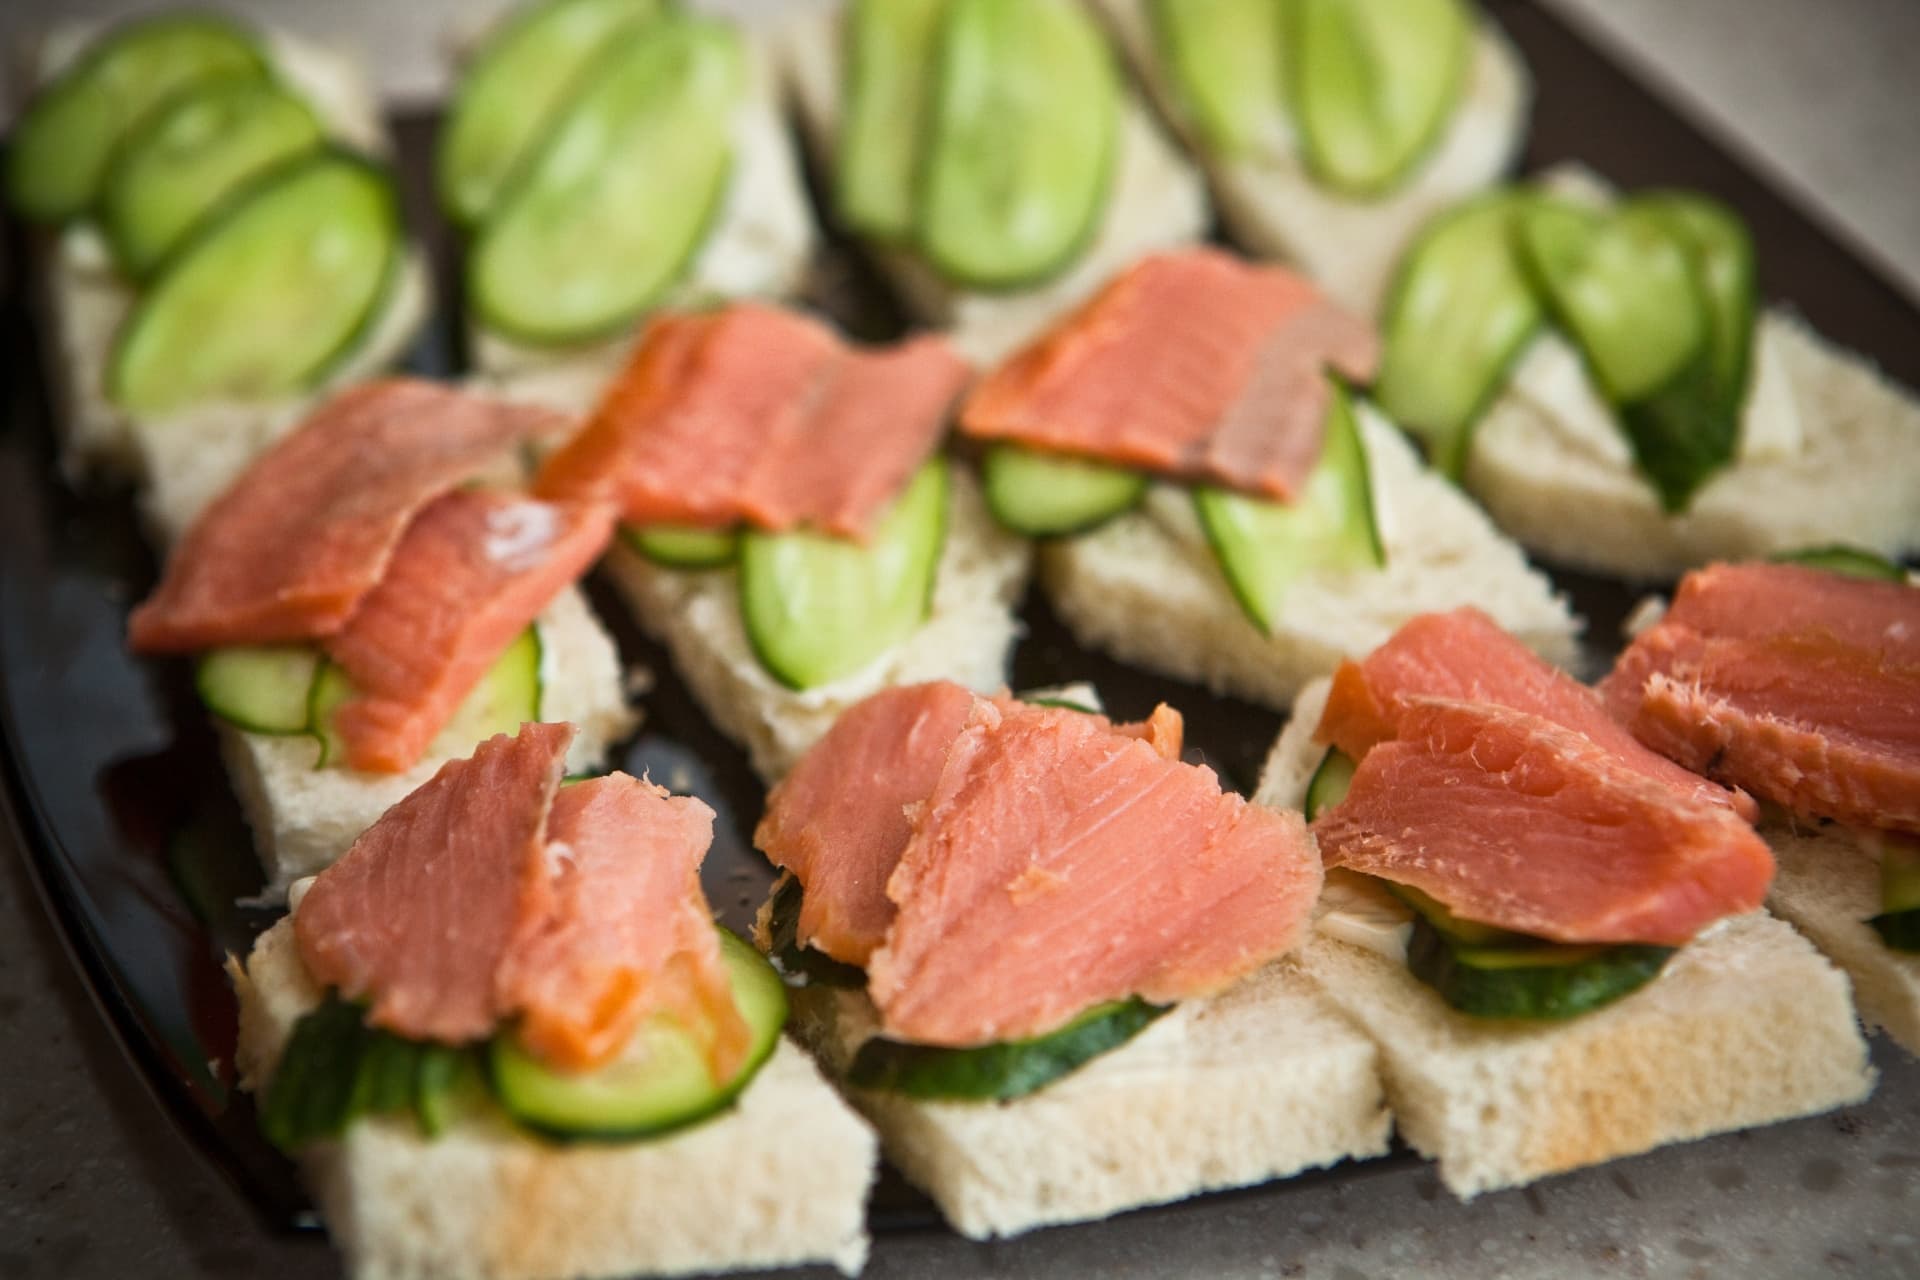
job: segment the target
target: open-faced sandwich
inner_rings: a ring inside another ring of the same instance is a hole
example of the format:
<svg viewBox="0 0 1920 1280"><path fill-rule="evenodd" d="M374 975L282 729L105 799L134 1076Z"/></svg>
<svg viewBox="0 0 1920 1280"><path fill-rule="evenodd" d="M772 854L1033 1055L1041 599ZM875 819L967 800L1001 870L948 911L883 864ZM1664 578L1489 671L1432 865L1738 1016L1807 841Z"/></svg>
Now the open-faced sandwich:
<svg viewBox="0 0 1920 1280"><path fill-rule="evenodd" d="M888 1155L967 1236L1005 1235L1281 1176L1386 1149L1387 1123L1372 1049L1298 974L1268 964L1301 941L1322 877L1298 814L1261 809L1223 790L1210 769L1181 762L1182 718L1162 704L1144 724L1118 725L1084 707L981 696L947 682L885 690L850 710L772 793L755 842L787 875L762 913L757 939L800 986L793 991L798 1032L879 1129Z"/></svg>
<svg viewBox="0 0 1920 1280"><path fill-rule="evenodd" d="M1370 316L1376 313L1395 260L1432 215L1498 181L1517 155L1527 126L1529 87L1524 65L1496 26L1468 0L1089 0L1108 22L1148 91L1208 172L1215 205L1230 236L1254 254L1293 261L1340 302Z"/></svg>
<svg viewBox="0 0 1920 1280"><path fill-rule="evenodd" d="M1850 973L1860 1014L1914 1052L1920 1052L1920 589L1895 567L1859 553L1827 552L1806 563L1721 564L1687 575L1662 618L1636 639L1600 687L1616 717L1650 748L1725 785L1745 789L1766 805L1762 827L1779 865L1769 904Z"/></svg>
<svg viewBox="0 0 1920 1280"><path fill-rule="evenodd" d="M1841 541L1897 558L1920 544L1920 406L1862 359L1831 346L1790 313L1761 305L1749 232L1735 213L1705 195L1670 190L1619 198L1585 171L1563 168L1534 185L1485 195L1434 220L1403 260L1383 325L1385 352L1376 394L1391 416L1424 439L1437 467L1463 480L1501 526L1528 547L1564 564L1640 579L1668 578L1711 560L1758 556Z"/></svg>
<svg viewBox="0 0 1920 1280"><path fill-rule="evenodd" d="M1331 671L1341 658L1366 653L1414 614L1475 602L1557 662L1570 658L1575 625L1551 586L1455 487L1423 466L1402 435L1353 389L1372 375L1377 346L1372 329L1285 268L1245 263L1215 249L1196 248L1148 256L983 380L962 407L961 432L986 446L981 465L988 506L1005 525L1050 540L1040 554L1049 596L1081 640L1140 664L1283 708L1308 680Z"/></svg>
<svg viewBox="0 0 1920 1280"><path fill-rule="evenodd" d="M783 43L785 68L804 134L825 181L832 219L865 244L918 319L945 329L970 359L994 360L1056 318L1145 251L1201 239L1208 221L1203 181L1124 83L1100 25L1078 0L847 0L796 20Z"/></svg>
<svg viewBox="0 0 1920 1280"><path fill-rule="evenodd" d="M394 379L363 384L332 396L191 518L153 594L129 618L129 643L136 652L195 655L199 695L217 718L223 753L254 832L273 893L335 860L382 812L476 742L543 716L577 723L574 766L591 768L632 725L615 648L574 585L611 538L615 510L605 502L543 502L516 489L519 452L552 415L418 380Z"/></svg>
<svg viewBox="0 0 1920 1280"><path fill-rule="evenodd" d="M96 466L135 476L153 468L148 454L192 450L248 426L262 413L292 414L307 398L392 363L425 315L424 263L406 240L379 107L352 59L277 31L256 31L216 15L175 12L105 28L61 27L43 39L30 63L35 93L9 140L8 193L17 212L48 231L36 262L41 279L48 364L61 394L64 458L70 472Z"/></svg>
<svg viewBox="0 0 1920 1280"><path fill-rule="evenodd" d="M543 462L535 490L553 500L606 500L618 506L623 531L608 564L643 626L663 638L683 675L719 726L747 746L761 775L777 778L849 705L887 685L948 677L985 690L1000 686L1017 628L1011 609L1027 578L1029 546L990 520L970 472L945 460L940 445L969 368L943 337L923 336L886 348L853 348L817 319L759 304L741 303L715 311L657 316L579 434Z"/></svg>
<svg viewBox="0 0 1920 1280"><path fill-rule="evenodd" d="M774 68L753 31L663 0L540 0L498 21L471 49L438 146L436 180L442 207L467 234L465 272L471 362L477 372L543 398L585 406L618 365L641 317L652 308L740 297L783 297L798 290L814 244L814 230L792 141L781 114Z"/></svg>
<svg viewBox="0 0 1920 1280"><path fill-rule="evenodd" d="M470 759L451 761L388 812L341 861L295 890L293 911L229 967L240 999L239 1063L269 1139L297 1158L355 1277L437 1277L441 1280L546 1280L676 1273L828 1261L853 1272L866 1256L865 1200L875 1161L875 1138L781 1033L789 1007L780 977L751 946L715 925L697 875L713 834L710 808L622 773L563 784L571 726L533 723L481 743Z"/></svg>
<svg viewBox="0 0 1920 1280"><path fill-rule="evenodd" d="M1305 808L1329 878L1312 937L1297 955L1300 968L1374 1039L1399 1134L1438 1163L1443 1183L1463 1197L1689 1138L1833 1108L1866 1097L1874 1080L1843 976L1789 926L1759 910L1775 870L1767 845L1748 823L1754 804L1650 752L1609 716L1599 694L1544 664L1477 610L1416 618L1373 653L1304 691L1270 758L1258 800Z"/></svg>

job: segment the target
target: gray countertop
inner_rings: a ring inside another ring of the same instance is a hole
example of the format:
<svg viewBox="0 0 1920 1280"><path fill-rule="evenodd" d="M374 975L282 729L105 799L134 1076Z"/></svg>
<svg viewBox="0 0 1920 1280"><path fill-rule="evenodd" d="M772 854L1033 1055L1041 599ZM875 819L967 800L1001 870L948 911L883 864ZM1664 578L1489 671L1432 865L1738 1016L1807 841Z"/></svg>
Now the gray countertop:
<svg viewBox="0 0 1920 1280"><path fill-rule="evenodd" d="M1920 1276L1920 1062L1876 1044L1883 1085L1870 1103L1850 1111L1673 1148L1459 1206L1427 1169L1404 1165L1308 1181L1277 1194L1231 1197L983 1246L938 1233L881 1241L869 1277L1108 1276L1511 1277L1574 1275ZM317 1277L337 1275L336 1257L318 1239L269 1236L150 1101L88 1000L15 857L0 856L0 1278L117 1276ZM1920 296L1920 166L1912 159L1920 112L1910 60L1920 45L1920 5L1910 0L1833 0L1817 8L1785 0L1543 0L1589 24ZM450 15L487 8L451 0L257 0L247 11L370 47L380 84L396 98L424 98L444 83L437 51ZM120 0L10 0L0 8L0 46L56 14L115 13L154 5Z"/></svg>

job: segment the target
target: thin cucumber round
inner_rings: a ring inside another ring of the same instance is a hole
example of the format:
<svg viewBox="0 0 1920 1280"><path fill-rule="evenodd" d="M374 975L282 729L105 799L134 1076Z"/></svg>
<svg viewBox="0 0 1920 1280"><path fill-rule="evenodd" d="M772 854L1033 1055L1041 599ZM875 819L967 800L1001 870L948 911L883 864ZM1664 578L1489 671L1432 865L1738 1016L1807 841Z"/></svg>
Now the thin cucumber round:
<svg viewBox="0 0 1920 1280"><path fill-rule="evenodd" d="M539 146L542 138L579 84L584 70L613 42L661 11L661 0L545 0L515 14L490 35L476 54L457 88L435 157L435 176L439 199L452 222L475 227L488 217L514 173Z"/></svg>
<svg viewBox="0 0 1920 1280"><path fill-rule="evenodd" d="M1885 833L1879 837L1881 846L1881 904L1883 912L1899 914L1920 912L1920 839Z"/></svg>
<svg viewBox="0 0 1920 1280"><path fill-rule="evenodd" d="M1342 801L1346 795L1357 767L1357 761L1338 749L1329 747L1308 783L1303 803L1304 817L1310 822Z"/></svg>
<svg viewBox="0 0 1920 1280"><path fill-rule="evenodd" d="M668 525L651 525L643 527L622 526L622 536L646 559L664 567L679 569L706 569L723 567L734 562L738 553L739 533L733 529L713 529Z"/></svg>
<svg viewBox="0 0 1920 1280"><path fill-rule="evenodd" d="M1906 570L1900 565L1866 549L1839 544L1801 549L1776 555L1773 559L1785 563L1792 563L1859 578L1904 583L1908 581Z"/></svg>
<svg viewBox="0 0 1920 1280"><path fill-rule="evenodd" d="M1103 1054L1124 1045L1170 1009L1135 998L1096 1005L1056 1031L1037 1037L970 1048L946 1048L872 1038L860 1045L847 1071L847 1083L862 1088L892 1092L915 1098L978 1101L1009 1100L1032 1094Z"/></svg>
<svg viewBox="0 0 1920 1280"><path fill-rule="evenodd" d="M1289 0L1290 27L1285 40L1288 84L1306 166L1319 182L1343 194L1365 198L1383 196L1399 186L1441 135L1460 98L1472 50L1473 20L1462 0Z"/></svg>
<svg viewBox="0 0 1920 1280"><path fill-rule="evenodd" d="M1604 946L1561 946L1543 943L1528 947L1477 948L1450 941L1423 918L1418 917L1408 947L1408 966L1413 975L1434 989L1449 1006L1473 1017L1534 1020L1561 1020L1588 1013L1634 992L1655 977L1674 953L1672 948L1636 945Z"/></svg>
<svg viewBox="0 0 1920 1280"><path fill-rule="evenodd" d="M1281 152L1292 135L1283 75L1284 6L1269 0L1151 0L1149 10L1156 49L1184 113L1205 150L1223 159Z"/></svg>
<svg viewBox="0 0 1920 1280"><path fill-rule="evenodd" d="M1543 945L1539 939L1480 922L1463 919L1437 900L1412 886L1389 881L1383 881L1390 893L1415 912L1444 937L1455 944L1483 949L1504 948L1523 948Z"/></svg>
<svg viewBox="0 0 1920 1280"><path fill-rule="evenodd" d="M101 227L123 272L136 281L146 279L207 215L250 179L322 145L323 130L312 110L300 99L270 81L254 77L227 77L196 83L153 111L118 147L102 188L99 210Z"/></svg>
<svg viewBox="0 0 1920 1280"><path fill-rule="evenodd" d="M785 985L767 960L739 937L720 929L721 956L728 973L736 1006L749 1027L751 1042L745 1061L729 1080L714 1081L699 1038L673 1017L661 1013L642 1023L624 1054L612 1063L589 1072L571 1073L551 1069L525 1051L510 1032L496 1035L488 1052L492 1089L504 1108L521 1124L552 1137L621 1141L662 1135L704 1120L727 1107L746 1087L776 1047L788 1013Z"/></svg>
<svg viewBox="0 0 1920 1280"><path fill-rule="evenodd" d="M741 539L739 566L740 601L746 634L763 666L780 682L793 689L812 688L860 671L910 636L926 620L945 536L949 483L946 463L937 457L922 466L864 544L803 530L784 533L746 532Z"/></svg>
<svg viewBox="0 0 1920 1280"><path fill-rule="evenodd" d="M521 632L468 695L433 740L429 754L448 757L469 755L476 744L501 733L516 734L523 723L540 721L544 692L543 645L537 624ZM325 660L314 677L308 698L306 729L322 746L315 768L340 767L346 748L332 722L339 708L354 698L357 692L343 668Z"/></svg>
<svg viewBox="0 0 1920 1280"><path fill-rule="evenodd" d="M1099 226L1108 204L1118 136L1120 91L1108 44L1088 13L1075 0L952 0L940 37L926 128L918 217L918 244L933 267L951 282L987 291L1025 287L1055 276L1077 257Z"/></svg>
<svg viewBox="0 0 1920 1280"><path fill-rule="evenodd" d="M152 418L210 401L268 401L314 384L353 349L385 298L399 257L400 229L396 194L388 172L346 152L325 151L274 170L244 187L169 258L167 267L140 299L117 337L108 376L110 398L131 413Z"/></svg>
<svg viewBox="0 0 1920 1280"><path fill-rule="evenodd" d="M468 262L469 292L486 326L527 344L565 344L611 334L659 300L692 260L721 207L731 166L733 122L746 78L739 33L725 23L672 12L646 23L613 45L583 73L582 84L482 226Z"/></svg>
<svg viewBox="0 0 1920 1280"><path fill-rule="evenodd" d="M1140 472L1095 461L1039 452L1014 445L997 443L986 448L981 465L985 499L991 513L1004 527L1028 537L1062 536L1086 532L1136 507L1148 491L1149 477Z"/></svg>
<svg viewBox="0 0 1920 1280"><path fill-rule="evenodd" d="M1207 485L1193 489L1194 507L1221 569L1238 602L1255 625L1269 633L1277 626L1289 589L1304 574L1315 571L1361 572L1385 565L1385 551L1375 518L1368 462L1349 392L1335 381L1327 413L1322 454L1294 502L1282 504Z"/></svg>
<svg viewBox="0 0 1920 1280"><path fill-rule="evenodd" d="M1513 246L1514 222L1530 197L1517 191L1500 191L1472 200L1432 221L1402 258L1385 308L1383 359L1373 394L1391 419L1421 438L1437 469L1457 480L1463 475L1474 426L1505 383L1516 359L1541 326L1543 312Z"/></svg>
<svg viewBox="0 0 1920 1280"><path fill-rule="evenodd" d="M835 207L842 222L855 233L889 241L906 240L913 230L923 123L926 111L925 68L934 62L938 36L950 0L855 0L846 13L842 35L845 52L845 106L840 125L834 191Z"/></svg>
<svg viewBox="0 0 1920 1280"><path fill-rule="evenodd" d="M1628 204L1663 220L1693 251L1705 293L1709 333L1705 352L1714 381L1736 414L1744 397L1748 381L1758 309L1757 269L1753 244L1744 223L1735 212L1719 202L1691 192L1652 192L1637 197Z"/></svg>
<svg viewBox="0 0 1920 1280"><path fill-rule="evenodd" d="M228 19L202 14L173 14L127 23L107 33L32 101L11 138L8 157L8 184L11 201L24 216L37 222L59 222L81 215L94 206L116 145L151 109L187 85L209 77L267 76L267 63L253 36Z"/></svg>
<svg viewBox="0 0 1920 1280"><path fill-rule="evenodd" d="M248 732L269 735L293 735L309 730L311 692L322 658L314 648L302 644L221 648L202 655L196 667L196 689L203 703L217 716Z"/></svg>

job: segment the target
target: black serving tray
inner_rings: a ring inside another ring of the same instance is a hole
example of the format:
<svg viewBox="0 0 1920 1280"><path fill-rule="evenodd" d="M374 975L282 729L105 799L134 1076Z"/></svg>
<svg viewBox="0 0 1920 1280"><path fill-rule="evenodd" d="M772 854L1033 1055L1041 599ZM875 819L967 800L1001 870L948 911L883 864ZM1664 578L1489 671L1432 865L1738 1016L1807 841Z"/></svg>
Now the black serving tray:
<svg viewBox="0 0 1920 1280"><path fill-rule="evenodd" d="M151 586L155 565L125 495L68 486L54 467L54 407L41 365L25 265L33 243L25 229L9 222L0 350L6 372L0 458L0 780L17 843L72 954L135 1067L173 1120L273 1226L312 1227L315 1219L290 1164L259 1137L250 1103L233 1087L234 1002L221 966L227 952L242 952L274 913L239 905L260 889L260 874L183 663L134 661L121 645L126 609ZM1622 186L1682 185L1714 193L1745 215L1757 244L1765 296L1795 306L1825 335L1872 356L1901 381L1920 385L1920 311L1812 221L1548 11L1524 0L1495 0L1487 6L1524 54L1537 93L1525 170L1576 158ZM704 867L706 891L724 921L741 928L763 898L772 873L748 842L764 795L743 754L708 724L662 652L640 635L598 581L588 584L627 661L653 671L644 727L624 753L623 767L704 797L718 812L714 847ZM1250 788L1283 717L1191 686L1143 674L1078 647L1037 594L1023 604L1026 633L1012 664L1016 688L1092 679L1117 715L1140 716L1164 699L1185 713L1192 750L1240 789ZM413 113L394 120L410 220L427 242L440 291L435 317L408 362L421 373L451 375L461 370L457 249L427 190L435 117ZM813 273L815 300L856 334L873 339L900 331L899 316L848 245L831 241ZM1642 590L1568 571L1553 575L1589 623L1587 664L1599 670L1617 647L1619 623ZM888 1175L873 1200L873 1226L879 1234L934 1228L938 1221L922 1198ZM1229 1194L1282 1201L1302 1178ZM1310 1177L1343 1177L1383 1167L1379 1161Z"/></svg>

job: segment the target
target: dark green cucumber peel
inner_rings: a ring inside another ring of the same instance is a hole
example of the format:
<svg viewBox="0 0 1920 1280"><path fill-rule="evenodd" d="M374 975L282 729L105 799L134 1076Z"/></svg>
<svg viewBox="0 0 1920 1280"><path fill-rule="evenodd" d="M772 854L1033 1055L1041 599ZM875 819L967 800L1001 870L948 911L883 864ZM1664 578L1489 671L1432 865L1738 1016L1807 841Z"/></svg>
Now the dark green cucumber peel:
<svg viewBox="0 0 1920 1280"><path fill-rule="evenodd" d="M1138 506L1149 488L1148 475L1102 462L1044 453L1011 444L995 443L986 448L981 463L983 492L990 512L1001 525L1026 537L1068 536L1086 532Z"/></svg>
<svg viewBox="0 0 1920 1280"><path fill-rule="evenodd" d="M94 206L117 145L157 104L195 81L219 76L267 76L267 61L250 33L229 19L203 14L169 14L126 23L105 34L31 101L9 141L7 182L12 203L29 220L51 223L78 217Z"/></svg>
<svg viewBox="0 0 1920 1280"><path fill-rule="evenodd" d="M786 876L776 892L768 911L767 928L769 954L783 973L803 977L807 985L818 985L861 991L866 986L866 976L862 968L841 962L815 948L801 944L797 937L797 927L803 901L803 887L797 878Z"/></svg>
<svg viewBox="0 0 1920 1280"><path fill-rule="evenodd" d="M1882 912L1866 921L1891 949L1907 952L1920 952L1920 838L1882 835L1881 886Z"/></svg>
<svg viewBox="0 0 1920 1280"><path fill-rule="evenodd" d="M978 1101L1011 1100L1034 1093L1103 1054L1124 1045L1170 1009L1134 998L1093 1006L1056 1031L1033 1038L962 1049L911 1044L875 1037L861 1044L846 1072L847 1083L862 1088L889 1091L916 1098Z"/></svg>
<svg viewBox="0 0 1920 1280"><path fill-rule="evenodd" d="M706 569L723 567L734 563L738 555L739 531L732 529L709 529L686 526L656 525L641 527L622 525L620 531L624 540L646 559L663 567L675 569Z"/></svg>
<svg viewBox="0 0 1920 1280"><path fill-rule="evenodd" d="M1804 548L1775 555L1772 559L1778 562L1797 564L1857 578L1903 583L1907 582L1907 572L1902 566L1865 549L1845 545L1835 544L1826 546Z"/></svg>
<svg viewBox="0 0 1920 1280"><path fill-rule="evenodd" d="M917 188L928 99L924 70L935 63L938 37L949 7L949 0L854 0L844 19L845 104L836 151L838 167L834 177L834 205L839 218L855 233L886 241L905 241L912 236L916 222Z"/></svg>
<svg viewBox="0 0 1920 1280"><path fill-rule="evenodd" d="M1352 757L1334 747L1329 747L1310 779L1304 797L1303 807L1305 819L1310 822L1339 803L1345 798L1358 764Z"/></svg>
<svg viewBox="0 0 1920 1280"><path fill-rule="evenodd" d="M1565 1019L1588 1013L1634 992L1657 975L1674 952L1672 948L1641 946L1566 947L1542 942L1530 947L1473 947L1450 940L1423 917L1416 915L1408 948L1408 966L1413 975L1434 989L1449 1006L1473 1017L1545 1021Z"/></svg>
<svg viewBox="0 0 1920 1280"><path fill-rule="evenodd" d="M1147 10L1160 62L1187 121L1207 152L1230 160L1282 145L1291 132L1283 73L1286 59L1282 50L1287 7L1270 0L1151 0Z"/></svg>
<svg viewBox="0 0 1920 1280"><path fill-rule="evenodd" d="M1057 275L1080 255L1105 218L1118 148L1121 88L1108 44L1089 13L1071 0L951 0L939 37L922 144L916 226L918 247L932 266L950 281L979 290L1011 290L1033 285Z"/></svg>

